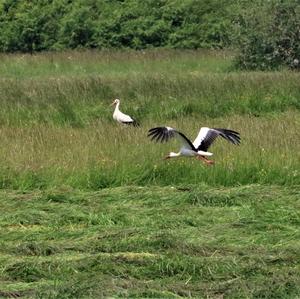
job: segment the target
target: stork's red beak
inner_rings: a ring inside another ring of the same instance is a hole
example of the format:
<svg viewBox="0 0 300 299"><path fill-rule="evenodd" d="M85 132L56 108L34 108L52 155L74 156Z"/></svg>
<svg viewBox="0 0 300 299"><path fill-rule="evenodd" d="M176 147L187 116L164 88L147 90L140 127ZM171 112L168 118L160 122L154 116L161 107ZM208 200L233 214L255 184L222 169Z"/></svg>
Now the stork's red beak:
<svg viewBox="0 0 300 299"><path fill-rule="evenodd" d="M170 159L170 156L168 155L163 158L165 160Z"/></svg>
<svg viewBox="0 0 300 299"><path fill-rule="evenodd" d="M109 105L111 106L115 105L115 101L114 101Z"/></svg>

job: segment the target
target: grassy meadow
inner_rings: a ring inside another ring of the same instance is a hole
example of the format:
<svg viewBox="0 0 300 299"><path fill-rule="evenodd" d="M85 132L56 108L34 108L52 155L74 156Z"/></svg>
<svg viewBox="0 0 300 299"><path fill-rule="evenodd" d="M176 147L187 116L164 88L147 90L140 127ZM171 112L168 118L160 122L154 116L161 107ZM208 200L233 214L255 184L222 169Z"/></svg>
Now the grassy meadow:
<svg viewBox="0 0 300 299"><path fill-rule="evenodd" d="M231 186L249 183L260 183L288 185L299 183L299 142L300 74L292 72L231 72L231 55L225 52L177 51L164 51L132 52L70 52L58 54L51 53L36 55L2 55L0 90L1 106L0 117L2 146L0 150L0 187L17 189L46 188L64 185L76 188L96 190L100 188L127 185L162 185L206 182L213 186L218 185ZM214 146L216 166L209 170L197 161L185 160L164 162L161 158L170 150L177 150L176 143L160 146L150 142L146 137L148 128L160 125L171 125L183 131L191 138L196 135L201 126L225 127L240 131L242 139L241 147L234 147L221 140ZM139 120L142 127L135 129L122 127L112 121L112 109L109 105L115 97L121 98L121 109Z"/></svg>
<svg viewBox="0 0 300 299"><path fill-rule="evenodd" d="M152 50L136 52L132 51L99 52L95 51L48 53L35 55L1 54L0 81L0 206L2 212L0 218L0 297L45 298L152 297L176 298L185 297L210 298L295 298L300 296L299 206L300 190L300 73L284 70L273 72L237 72L232 69L232 52ZM214 166L208 167L195 159L162 160L169 151L177 151L179 143L155 144L147 138L148 128L166 124L179 129L192 139L196 136L201 126L222 127L240 131L242 141L240 146L234 146L220 139L212 147ZM109 106L115 97L121 99L121 110L133 116L142 124L139 128L123 127L112 120L113 108Z"/></svg>

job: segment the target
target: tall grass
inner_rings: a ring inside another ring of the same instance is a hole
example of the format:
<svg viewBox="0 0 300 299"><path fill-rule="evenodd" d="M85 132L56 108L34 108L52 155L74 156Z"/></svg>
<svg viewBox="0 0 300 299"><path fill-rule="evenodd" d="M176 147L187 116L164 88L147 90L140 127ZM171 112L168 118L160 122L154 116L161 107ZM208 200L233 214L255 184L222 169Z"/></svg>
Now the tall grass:
<svg viewBox="0 0 300 299"><path fill-rule="evenodd" d="M199 71L199 73L183 75L179 73L166 76L162 74L139 74L133 75L129 72L128 77L114 79L98 76L92 76L83 78L67 77L57 77L26 79L0 79L0 96L1 102L0 123L4 125L15 126L42 124L78 126L88 125L99 119L108 122L112 120L111 116L112 112L108 106L115 97L123 99L122 108L132 114L142 122L146 120L168 120L191 116L202 118L241 114L261 116L267 113L276 113L300 108L300 74L288 72L274 73L248 73L204 74Z"/></svg>
<svg viewBox="0 0 300 299"><path fill-rule="evenodd" d="M0 187L5 188L44 188L63 185L91 189L131 184L146 185L193 184L203 182L212 185L234 185L250 183L273 183L290 185L299 183L299 132L300 74L292 72L230 72L230 53L190 51L166 51L140 52L72 52L56 54L50 53L35 56L2 55L4 67L1 71L3 76L0 80L0 125L1 146L0 151ZM210 168L190 159L162 163L161 157L169 150L177 150L178 144L156 145L147 140L147 129L157 125L171 125L186 132L191 138L196 135L201 126L212 126L230 128L241 132L242 142L241 147L234 147L220 140L214 147L216 165ZM110 102L118 96L122 101L121 108L139 120L142 124L140 128L125 128L113 122Z"/></svg>
<svg viewBox="0 0 300 299"><path fill-rule="evenodd" d="M98 122L91 126L83 128L63 128L40 126L24 128L1 128L0 133L1 142L0 155L0 183L3 188L43 188L64 185L69 185L85 189L91 189L132 184L144 185L153 184L161 185L190 184L206 183L210 185L236 185L252 183L283 184L291 185L300 183L299 162L299 112L288 112L278 116L271 116L264 118L245 116L226 117L202 121L191 117L168 122L146 122L140 128L122 127L114 123ZM151 142L147 137L147 130L152 126L162 124L171 125L181 130L192 138L197 134L200 126L204 125L231 128L240 131L242 139L241 146L234 146L222 140L218 140L211 150L214 154L216 165L211 168L194 159L180 159L167 161L161 160L169 150L177 151L179 146L176 141L162 145Z"/></svg>

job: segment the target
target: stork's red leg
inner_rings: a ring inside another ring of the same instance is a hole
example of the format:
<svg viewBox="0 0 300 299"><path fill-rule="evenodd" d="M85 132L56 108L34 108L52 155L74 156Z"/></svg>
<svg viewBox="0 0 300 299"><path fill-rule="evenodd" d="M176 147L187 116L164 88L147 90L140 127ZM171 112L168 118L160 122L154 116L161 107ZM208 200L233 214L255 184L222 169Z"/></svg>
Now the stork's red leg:
<svg viewBox="0 0 300 299"><path fill-rule="evenodd" d="M197 159L201 160L207 164L208 165L213 165L214 163L214 161L212 160L210 160L203 156L199 155L198 157L197 155Z"/></svg>

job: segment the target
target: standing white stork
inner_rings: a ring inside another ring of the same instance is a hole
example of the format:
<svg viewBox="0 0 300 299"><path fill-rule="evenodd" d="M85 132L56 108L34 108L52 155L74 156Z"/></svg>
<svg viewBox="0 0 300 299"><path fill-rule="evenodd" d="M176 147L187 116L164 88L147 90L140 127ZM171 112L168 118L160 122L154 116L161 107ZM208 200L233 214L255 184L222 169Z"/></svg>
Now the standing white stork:
<svg viewBox="0 0 300 299"><path fill-rule="evenodd" d="M231 130L226 129L214 128L202 127L193 143L182 133L173 128L169 127L157 127L149 130L148 135L153 140L162 142L166 142L170 139L174 137L180 140L182 144L181 150L177 153L171 152L166 156L166 159L171 158L182 156L193 157L203 161L208 164L214 164L214 161L207 159L206 156L212 156L213 154L207 151L210 146L215 140L219 136L236 145L240 144L240 137L238 132Z"/></svg>
<svg viewBox="0 0 300 299"><path fill-rule="evenodd" d="M115 109L113 115L113 119L120 123L128 125L139 126L139 124L136 120L132 118L128 115L123 113L119 110L120 101L119 99L115 99L112 103L111 106L115 105Z"/></svg>

